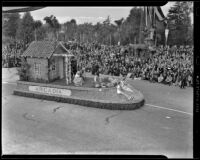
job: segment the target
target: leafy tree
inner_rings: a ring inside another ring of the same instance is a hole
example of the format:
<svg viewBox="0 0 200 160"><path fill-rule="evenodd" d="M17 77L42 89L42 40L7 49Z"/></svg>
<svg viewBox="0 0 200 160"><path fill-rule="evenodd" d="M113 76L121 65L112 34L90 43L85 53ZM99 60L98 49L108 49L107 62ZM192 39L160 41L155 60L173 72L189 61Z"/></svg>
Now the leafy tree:
<svg viewBox="0 0 200 160"><path fill-rule="evenodd" d="M102 26L103 25L99 22L95 24L94 27L94 36L96 41L98 42L99 40L100 34L101 36L100 31Z"/></svg>
<svg viewBox="0 0 200 160"><path fill-rule="evenodd" d="M106 25L110 25L111 20L109 15L104 22L103 20L103 24Z"/></svg>
<svg viewBox="0 0 200 160"><path fill-rule="evenodd" d="M13 13L7 14L3 13L2 16L2 32L4 36L13 38L14 40L16 37L17 31L20 19L20 17L19 13Z"/></svg>
<svg viewBox="0 0 200 160"><path fill-rule="evenodd" d="M71 24L76 25L76 20L75 19L71 19L71 22L70 20Z"/></svg>
<svg viewBox="0 0 200 160"><path fill-rule="evenodd" d="M86 23L79 25L79 28L77 29L80 29L81 33L82 36L81 41L88 42L92 42L93 40L93 35L94 29L92 23Z"/></svg>
<svg viewBox="0 0 200 160"><path fill-rule="evenodd" d="M38 20L39 21L35 21L34 23L34 27L35 37L36 42L37 40L37 33L38 29L42 26L42 22Z"/></svg>
<svg viewBox="0 0 200 160"><path fill-rule="evenodd" d="M121 40L121 27L123 23L124 19L125 18L122 18L118 20L115 20L116 25L117 23L119 37L119 43Z"/></svg>
<svg viewBox="0 0 200 160"><path fill-rule="evenodd" d="M31 12L26 12L23 16L21 22L20 21L19 27L17 33L17 37L18 39L23 41L24 45L24 49L26 48L28 44L34 40L34 22L33 18L30 13Z"/></svg>
<svg viewBox="0 0 200 160"><path fill-rule="evenodd" d="M48 25L48 32L50 32L49 36L50 35L49 37L47 37L51 40L55 40L58 39L58 33L61 26L58 21L56 17L52 15L50 16L48 18L48 16L43 19L45 20L47 25ZM53 33L53 36L50 36L52 35Z"/></svg>
<svg viewBox="0 0 200 160"><path fill-rule="evenodd" d="M66 36L67 40L73 40L78 38L77 35L77 27L76 20L75 19L71 19L70 21L65 22L63 26L64 26L65 34L65 38Z"/></svg>
<svg viewBox="0 0 200 160"><path fill-rule="evenodd" d="M37 28L37 30L36 34L37 40L44 40L47 36L47 27L44 25L40 26L42 27Z"/></svg>
<svg viewBox="0 0 200 160"><path fill-rule="evenodd" d="M24 81L28 81L28 77L29 75L28 71L30 67L30 66L24 58L22 58L21 67L16 70L18 70L18 74L20 78L20 80Z"/></svg>
<svg viewBox="0 0 200 160"><path fill-rule="evenodd" d="M191 31L192 31L192 27L190 15L192 13L193 9L193 3L191 2L176 2L175 5L170 8L169 11L168 15L167 15L169 23L169 31L170 29L169 36L169 44L173 44L184 45L191 43L191 39L194 39L190 36L192 36ZM175 35L177 36L174 36Z"/></svg>
<svg viewBox="0 0 200 160"><path fill-rule="evenodd" d="M98 35L100 35L101 38L99 39L103 44L107 44L108 45L112 43L111 41L112 39L113 29L113 25L111 25L111 20L109 16L103 21L102 25L101 23L98 23L95 30L96 33L97 30L96 29L100 28L99 29L99 31L100 31Z"/></svg>
<svg viewBox="0 0 200 160"><path fill-rule="evenodd" d="M123 34L123 39L127 41L126 43L135 43L139 42L140 27L143 28L144 28L144 23L141 23L141 15L142 17L141 13L143 12L142 8L134 7L130 10L130 13L128 17L126 19L123 26L124 26L122 30L126 33L124 34L123 32L122 36ZM142 38L144 37L141 37L141 40L143 40ZM139 25L141 24L142 26Z"/></svg>
<svg viewBox="0 0 200 160"><path fill-rule="evenodd" d="M165 27L166 27L164 23L159 21L156 21L156 37L157 45L161 45L165 44Z"/></svg>

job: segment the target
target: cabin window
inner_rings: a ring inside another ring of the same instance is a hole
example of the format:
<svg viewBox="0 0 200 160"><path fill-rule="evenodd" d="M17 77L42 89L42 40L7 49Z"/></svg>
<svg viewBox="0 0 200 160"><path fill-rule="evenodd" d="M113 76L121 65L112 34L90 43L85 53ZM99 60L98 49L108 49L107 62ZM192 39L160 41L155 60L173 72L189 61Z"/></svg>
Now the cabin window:
<svg viewBox="0 0 200 160"><path fill-rule="evenodd" d="M41 64L39 63L35 63L34 66L34 70L35 74L40 75L41 73Z"/></svg>

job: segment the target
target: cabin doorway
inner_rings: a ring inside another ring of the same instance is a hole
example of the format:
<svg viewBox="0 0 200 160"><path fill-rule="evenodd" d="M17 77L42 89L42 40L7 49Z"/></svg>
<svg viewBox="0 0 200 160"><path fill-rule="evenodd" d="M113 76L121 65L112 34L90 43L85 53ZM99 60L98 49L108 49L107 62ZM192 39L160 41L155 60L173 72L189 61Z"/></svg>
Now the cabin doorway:
<svg viewBox="0 0 200 160"><path fill-rule="evenodd" d="M64 77L64 57L60 57L59 60L59 75L60 79L63 79Z"/></svg>

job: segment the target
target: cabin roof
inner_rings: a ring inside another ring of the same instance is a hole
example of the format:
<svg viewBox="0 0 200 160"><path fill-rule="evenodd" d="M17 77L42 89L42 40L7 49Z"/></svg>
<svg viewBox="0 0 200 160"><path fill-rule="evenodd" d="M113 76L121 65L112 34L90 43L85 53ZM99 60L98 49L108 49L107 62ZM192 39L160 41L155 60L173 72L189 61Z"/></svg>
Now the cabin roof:
<svg viewBox="0 0 200 160"><path fill-rule="evenodd" d="M63 53L67 54L71 54L62 44L62 42L54 41L55 42L51 41L33 41L25 51L22 56L24 57L41 58L50 58L53 54L55 51L57 47L59 47L63 48Z"/></svg>

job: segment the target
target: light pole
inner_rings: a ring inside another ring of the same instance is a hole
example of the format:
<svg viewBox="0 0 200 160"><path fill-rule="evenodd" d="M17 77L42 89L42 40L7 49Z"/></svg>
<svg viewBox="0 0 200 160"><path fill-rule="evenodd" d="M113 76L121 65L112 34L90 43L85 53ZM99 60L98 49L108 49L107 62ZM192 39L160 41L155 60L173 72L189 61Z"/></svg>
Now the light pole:
<svg viewBox="0 0 200 160"><path fill-rule="evenodd" d="M64 26L61 26L61 28L59 32L61 36L62 38L63 36L63 40L61 37L61 40L65 42L65 30Z"/></svg>
<svg viewBox="0 0 200 160"><path fill-rule="evenodd" d="M168 23L165 30L165 46L167 46L167 41L169 32L168 25Z"/></svg>
<svg viewBox="0 0 200 160"><path fill-rule="evenodd" d="M167 47L167 42L169 31L169 29L167 27L165 30L165 39L166 39L165 44Z"/></svg>

